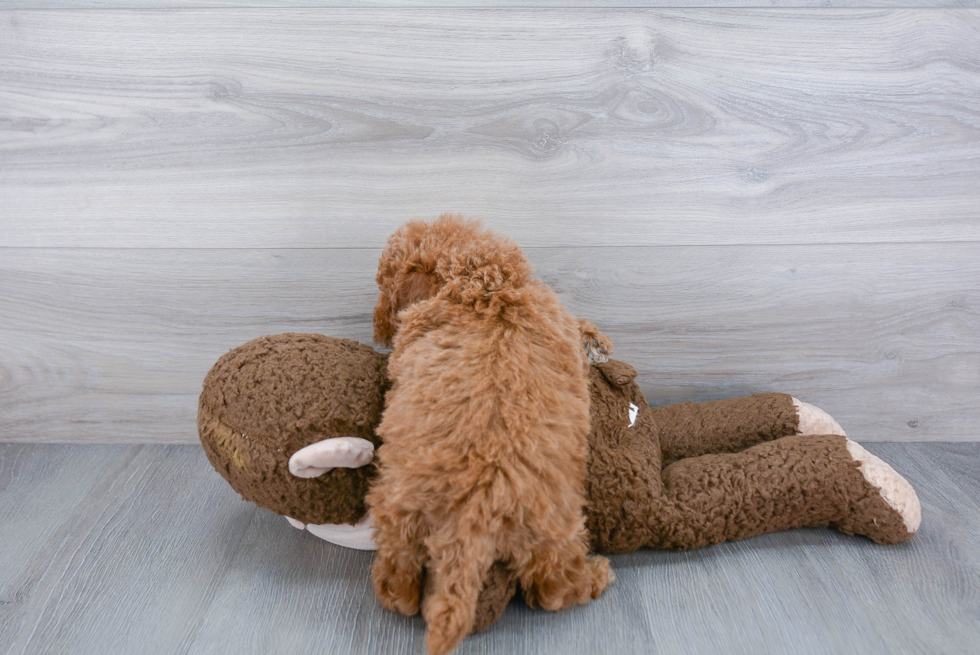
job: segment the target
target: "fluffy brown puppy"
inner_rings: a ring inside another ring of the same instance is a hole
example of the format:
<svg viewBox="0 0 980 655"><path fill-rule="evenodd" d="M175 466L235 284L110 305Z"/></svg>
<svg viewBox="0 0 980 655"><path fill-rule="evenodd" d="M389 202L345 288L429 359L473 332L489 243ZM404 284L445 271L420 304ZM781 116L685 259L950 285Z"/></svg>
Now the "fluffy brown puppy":
<svg viewBox="0 0 980 655"><path fill-rule="evenodd" d="M379 474L368 495L378 549L372 572L376 594L383 606L410 616L418 611L423 570L429 575L422 611L428 626L427 645L430 655L449 653L470 630L483 580L496 560L504 563L519 579L529 603L554 611L598 597L613 578L607 559L589 556L583 515L589 425L588 363L578 323L563 309L555 292L532 277L531 267L516 244L455 215L444 215L432 222L411 221L392 235L381 258L377 278L381 293L375 311L375 339L393 347L388 370L392 385L378 432L384 443L378 451Z"/></svg>

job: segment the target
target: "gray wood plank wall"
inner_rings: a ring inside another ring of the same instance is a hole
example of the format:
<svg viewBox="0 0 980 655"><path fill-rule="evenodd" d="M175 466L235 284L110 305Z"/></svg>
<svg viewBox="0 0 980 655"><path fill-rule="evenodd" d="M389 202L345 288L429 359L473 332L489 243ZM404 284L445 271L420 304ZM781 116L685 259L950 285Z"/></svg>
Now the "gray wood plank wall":
<svg viewBox="0 0 980 655"><path fill-rule="evenodd" d="M369 341L374 266L386 235L404 220L456 209L514 236L575 313L593 319L618 345L618 356L636 365L651 404L712 399L767 390L787 391L827 409L859 440L976 440L980 406L980 9L481 9L321 8L261 9L157 0L154 11L70 9L127 4L64 1L56 11L22 11L0 0L0 441L173 442L196 441L194 417L201 378L218 355L252 337L283 331L312 331Z"/></svg>
<svg viewBox="0 0 980 655"><path fill-rule="evenodd" d="M0 9L148 9L171 8L205 8L228 9L253 8L342 8L362 7L383 8L461 8L535 7L550 8L782 8L787 7L854 8L931 7L956 8L980 6L980 0L285 0L279 3L272 0L0 0Z"/></svg>

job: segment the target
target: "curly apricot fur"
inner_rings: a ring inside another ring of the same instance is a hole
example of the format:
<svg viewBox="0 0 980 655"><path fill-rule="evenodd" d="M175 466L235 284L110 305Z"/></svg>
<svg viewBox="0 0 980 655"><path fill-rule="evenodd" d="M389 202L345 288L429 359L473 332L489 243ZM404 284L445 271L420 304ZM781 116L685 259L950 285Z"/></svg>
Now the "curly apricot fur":
<svg viewBox="0 0 980 655"><path fill-rule="evenodd" d="M393 234L380 260L377 279L381 291L374 315L376 340L393 347L388 373L393 383L378 432L384 443L378 451L379 475L367 498L375 522L378 550L372 572L376 593L383 606L410 615L419 610L419 585L425 569L433 588L421 608L428 625L427 643L430 655L449 653L470 630L483 581L494 562L501 561L518 576L530 602L554 611L598 597L613 578L606 558L589 556L583 513L589 418L588 364L583 342L601 340L601 346L612 348L591 324L576 322L549 287L533 278L531 267L515 242L483 229L480 223L445 214L433 222L409 222Z"/></svg>

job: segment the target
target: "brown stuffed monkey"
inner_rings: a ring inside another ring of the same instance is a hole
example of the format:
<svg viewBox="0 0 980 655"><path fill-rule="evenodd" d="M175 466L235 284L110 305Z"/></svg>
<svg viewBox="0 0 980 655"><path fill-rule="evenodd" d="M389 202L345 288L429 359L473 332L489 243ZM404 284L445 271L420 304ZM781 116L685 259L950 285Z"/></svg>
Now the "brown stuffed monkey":
<svg viewBox="0 0 980 655"><path fill-rule="evenodd" d="M920 526L920 506L913 487L887 464L847 438L831 416L784 393L763 393L744 398L650 408L635 381L636 370L624 362L609 360L590 367L591 421L586 520L594 551L609 553L631 552L643 547L689 549L796 527L828 526L884 544L908 540ZM370 516L363 500L375 469L371 461L379 440L374 433L384 407L386 357L365 344L320 335L287 333L253 340L223 355L207 375L199 405L199 435L210 462L245 499L287 517L291 523L335 544L373 550ZM516 591L516 580L500 562L487 574L473 633L492 625Z"/></svg>

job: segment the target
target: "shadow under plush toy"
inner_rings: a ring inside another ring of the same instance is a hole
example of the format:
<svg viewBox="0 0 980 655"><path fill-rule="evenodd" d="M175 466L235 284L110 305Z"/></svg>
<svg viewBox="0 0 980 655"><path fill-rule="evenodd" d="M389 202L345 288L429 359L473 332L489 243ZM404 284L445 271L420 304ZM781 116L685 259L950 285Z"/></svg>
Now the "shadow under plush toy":
<svg viewBox="0 0 980 655"><path fill-rule="evenodd" d="M650 408L635 381L636 370L625 362L609 360L590 367L591 419L586 518L593 550L606 553L630 552L643 547L689 549L791 528L828 526L884 544L908 540L920 526L920 507L913 487L887 464L848 438L827 413L782 393L763 393L744 398ZM199 434L207 456L218 471L243 498L287 517L292 525L338 545L373 550L370 517L364 501L375 468L371 461L380 441L373 431L380 421L387 387L386 356L361 343L311 334L290 333L253 340L223 355L206 377L199 405ZM516 591L516 579L502 562L491 568L483 588L473 632L483 630L498 618Z"/></svg>

